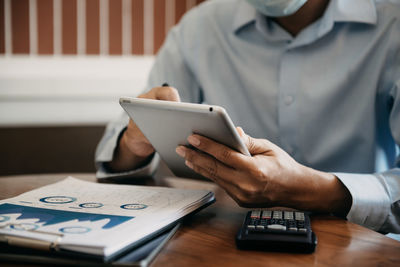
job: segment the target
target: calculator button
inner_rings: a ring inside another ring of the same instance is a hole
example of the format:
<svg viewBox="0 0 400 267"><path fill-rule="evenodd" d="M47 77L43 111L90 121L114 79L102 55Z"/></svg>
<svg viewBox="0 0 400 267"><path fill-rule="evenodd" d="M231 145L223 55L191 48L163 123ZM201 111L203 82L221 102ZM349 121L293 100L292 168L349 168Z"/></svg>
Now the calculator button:
<svg viewBox="0 0 400 267"><path fill-rule="evenodd" d="M304 213L300 212L295 212L295 216L296 220L300 221L304 221L305 220Z"/></svg>
<svg viewBox="0 0 400 267"><path fill-rule="evenodd" d="M296 228L298 227L289 227L289 229L287 230L292 231L296 231L296 233L298 229Z"/></svg>
<svg viewBox="0 0 400 267"><path fill-rule="evenodd" d="M256 229L260 230L264 230L264 226L262 225L258 225L257 224Z"/></svg>
<svg viewBox="0 0 400 267"><path fill-rule="evenodd" d="M275 230L281 230L285 231L286 230L286 226L278 224L270 224L272 225L268 225L268 229Z"/></svg>
<svg viewBox="0 0 400 267"><path fill-rule="evenodd" d="M252 230L256 228L255 227L254 225L247 225L247 228Z"/></svg>
<svg viewBox="0 0 400 267"><path fill-rule="evenodd" d="M284 219L287 220L293 220L294 218L293 212L289 211L285 211L284 214Z"/></svg>
<svg viewBox="0 0 400 267"><path fill-rule="evenodd" d="M263 211L262 215L262 219L271 219L272 215L272 211L270 210L267 210Z"/></svg>
<svg viewBox="0 0 400 267"><path fill-rule="evenodd" d="M307 232L307 229L305 228L299 228L298 230L299 232L303 232L303 233Z"/></svg>
<svg viewBox="0 0 400 267"><path fill-rule="evenodd" d="M253 210L251 213L250 217L253 219L259 219L261 214L261 211L257 210Z"/></svg>
<svg viewBox="0 0 400 267"><path fill-rule="evenodd" d="M282 211L274 211L273 214L273 218L276 219L282 219Z"/></svg>
<svg viewBox="0 0 400 267"><path fill-rule="evenodd" d="M278 222L276 224L282 225L286 225L286 221L281 219L276 221Z"/></svg>

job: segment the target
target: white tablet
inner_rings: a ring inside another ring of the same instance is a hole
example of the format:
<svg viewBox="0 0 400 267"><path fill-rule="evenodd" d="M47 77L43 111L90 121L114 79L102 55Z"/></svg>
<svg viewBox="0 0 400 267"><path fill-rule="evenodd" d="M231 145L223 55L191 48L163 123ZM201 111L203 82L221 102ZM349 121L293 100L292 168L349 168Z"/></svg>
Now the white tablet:
<svg viewBox="0 0 400 267"><path fill-rule="evenodd" d="M186 138L194 133L205 136L212 139L246 155L250 155L245 145L241 139L224 108L213 105L187 103L136 98L122 97L120 100L120 104L143 133L153 146L160 156L175 175L182 177L202 178L202 176L196 173L184 164L184 159L176 154L175 150L178 145L190 146Z"/></svg>

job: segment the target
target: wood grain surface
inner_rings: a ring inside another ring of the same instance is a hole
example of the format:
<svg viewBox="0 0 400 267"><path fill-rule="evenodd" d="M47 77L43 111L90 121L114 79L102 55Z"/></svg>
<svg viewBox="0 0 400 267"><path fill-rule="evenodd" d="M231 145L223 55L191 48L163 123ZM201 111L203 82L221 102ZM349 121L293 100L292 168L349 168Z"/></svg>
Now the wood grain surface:
<svg viewBox="0 0 400 267"><path fill-rule="evenodd" d="M4 0L0 0L0 54L4 54L5 52L5 19Z"/></svg>
<svg viewBox="0 0 400 267"><path fill-rule="evenodd" d="M95 55L100 53L100 13L99 15L100 9L100 4L98 0L87 0L86 3L86 53L90 55Z"/></svg>
<svg viewBox="0 0 400 267"><path fill-rule="evenodd" d="M40 126L34 127L0 127L0 146L1 150L0 157L0 175L10 175L52 173L95 172L94 156L96 147L104 131L104 126L92 126L66 126L61 127L57 126L51 127Z"/></svg>
<svg viewBox="0 0 400 267"><path fill-rule="evenodd" d="M178 22L184 14L191 8L198 4L204 2L204 0L176 0L172 1L160 0L153 0L153 52L155 55L164 41L167 33L165 28L166 10L166 5L171 5L169 10L173 10L174 24ZM30 54L29 31L29 10L30 4L29 0L11 0L11 54ZM53 19L55 15L53 12L54 0L36 0L37 18L37 29L38 55L52 55L54 52L54 30ZM62 26L61 30L62 52L63 55L77 55L77 26L77 0L61 0ZM96 55L100 54L100 0L78 0L83 1L86 6L85 17L86 15L86 34L85 38L87 55ZM109 24L108 41L109 51L106 52L111 55L122 55L122 37L123 33L122 28L122 0L108 0L108 18ZM131 10L131 40L132 46L131 53L137 55L144 55L144 0L130 0ZM0 0L0 54L5 54L5 0Z"/></svg>
<svg viewBox="0 0 400 267"><path fill-rule="evenodd" d="M177 178L156 178L147 180L149 184L161 185L178 188L190 188L213 190L217 199L216 203L195 215L185 220L183 226L156 258L151 266L400 266L400 243L381 234L341 219L325 215L312 216L312 227L318 238L317 250L312 254L303 254L268 252L252 251L241 251L236 248L234 240L235 235L242 222L246 210L239 207L220 189L210 182L196 181ZM61 180L67 176L67 174L31 175L7 176L0 177L0 199L8 198L38 187ZM94 174L68 174L78 178L90 181L95 181Z"/></svg>
<svg viewBox="0 0 400 267"><path fill-rule="evenodd" d="M110 3L109 6L109 54L112 55L121 55L122 53L122 0L113 0L111 5Z"/></svg>
<svg viewBox="0 0 400 267"><path fill-rule="evenodd" d="M163 43L164 39L166 35L165 28L165 14L166 4L165 0L155 0L154 3L153 9L154 19L154 33L153 31L154 39L154 45L153 49L154 49L153 53L156 54Z"/></svg>
<svg viewBox="0 0 400 267"><path fill-rule="evenodd" d="M144 0L137 0L132 2L132 23L131 28L132 26L132 53L136 55L140 55L144 53L144 45L143 41L144 37Z"/></svg>
<svg viewBox="0 0 400 267"><path fill-rule="evenodd" d="M17 54L28 54L30 50L29 45L29 0L15 0L11 2L11 9L12 41L12 53Z"/></svg>
<svg viewBox="0 0 400 267"><path fill-rule="evenodd" d="M53 39L54 35L54 28L53 21L54 17L53 10L53 0L41 0L37 2L37 12L38 46L38 53L41 55L50 55L54 53L54 46L53 48L54 43Z"/></svg>
<svg viewBox="0 0 400 267"><path fill-rule="evenodd" d="M65 1L62 1L62 53L66 55L72 55L77 54L77 0L71 0Z"/></svg>

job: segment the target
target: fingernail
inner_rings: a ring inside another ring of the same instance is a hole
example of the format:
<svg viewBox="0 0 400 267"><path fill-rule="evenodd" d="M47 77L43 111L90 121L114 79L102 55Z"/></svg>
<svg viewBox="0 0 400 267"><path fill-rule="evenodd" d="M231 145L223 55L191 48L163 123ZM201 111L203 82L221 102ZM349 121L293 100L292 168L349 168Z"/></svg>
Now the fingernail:
<svg viewBox="0 0 400 267"><path fill-rule="evenodd" d="M181 146L179 146L176 148L176 152L179 156L184 157L185 157L185 153L186 151L184 150L186 149Z"/></svg>
<svg viewBox="0 0 400 267"><path fill-rule="evenodd" d="M241 138L242 137L244 136L244 131L240 126L236 128L238 129L237 130Z"/></svg>
<svg viewBox="0 0 400 267"><path fill-rule="evenodd" d="M186 166L187 166L192 169L193 169L193 164L190 162L186 160L185 162Z"/></svg>
<svg viewBox="0 0 400 267"><path fill-rule="evenodd" d="M188 142L192 145L195 146L199 146L200 144L200 140L197 138L193 136L189 136L188 138Z"/></svg>

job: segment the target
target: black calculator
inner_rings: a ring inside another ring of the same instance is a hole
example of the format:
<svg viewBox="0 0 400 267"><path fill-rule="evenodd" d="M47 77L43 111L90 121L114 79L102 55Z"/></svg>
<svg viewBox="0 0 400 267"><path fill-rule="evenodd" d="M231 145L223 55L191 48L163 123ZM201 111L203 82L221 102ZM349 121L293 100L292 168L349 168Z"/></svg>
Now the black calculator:
<svg viewBox="0 0 400 267"><path fill-rule="evenodd" d="M243 223L236 237L236 243L238 248L241 249L291 252L306 253L313 253L318 242L316 236L312 230L309 215L308 213L297 211L269 210L252 210L247 213Z"/></svg>

